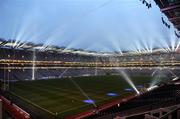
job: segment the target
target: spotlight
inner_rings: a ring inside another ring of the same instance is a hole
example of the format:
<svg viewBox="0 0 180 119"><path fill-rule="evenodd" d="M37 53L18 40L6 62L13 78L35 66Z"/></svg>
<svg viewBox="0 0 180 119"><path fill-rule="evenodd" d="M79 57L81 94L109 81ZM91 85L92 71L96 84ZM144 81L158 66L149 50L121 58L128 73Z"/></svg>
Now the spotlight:
<svg viewBox="0 0 180 119"><path fill-rule="evenodd" d="M171 79L174 81L178 80L180 78L178 77L173 78L175 79Z"/></svg>
<svg viewBox="0 0 180 119"><path fill-rule="evenodd" d="M150 2L149 4L146 0L142 0L142 5L143 4L145 4L146 5L148 9L152 7ZM140 0L140 1L141 1L141 0Z"/></svg>
<svg viewBox="0 0 180 119"><path fill-rule="evenodd" d="M161 17L163 25L165 23L163 17Z"/></svg>
<svg viewBox="0 0 180 119"><path fill-rule="evenodd" d="M178 39L180 38L180 34L178 34L175 30L174 32L175 34Z"/></svg>
<svg viewBox="0 0 180 119"><path fill-rule="evenodd" d="M169 30L170 29L170 25L168 25Z"/></svg>
<svg viewBox="0 0 180 119"><path fill-rule="evenodd" d="M148 5L148 9L152 7L151 3Z"/></svg>
<svg viewBox="0 0 180 119"><path fill-rule="evenodd" d="M147 87L147 91L150 91L158 87L159 86L156 85L152 86L148 88Z"/></svg>
<svg viewBox="0 0 180 119"><path fill-rule="evenodd" d="M166 27L170 29L170 24L169 24L166 22L165 21L163 17L161 17L162 21L162 22Z"/></svg>
<svg viewBox="0 0 180 119"><path fill-rule="evenodd" d="M144 0L142 1L143 5L146 1Z"/></svg>

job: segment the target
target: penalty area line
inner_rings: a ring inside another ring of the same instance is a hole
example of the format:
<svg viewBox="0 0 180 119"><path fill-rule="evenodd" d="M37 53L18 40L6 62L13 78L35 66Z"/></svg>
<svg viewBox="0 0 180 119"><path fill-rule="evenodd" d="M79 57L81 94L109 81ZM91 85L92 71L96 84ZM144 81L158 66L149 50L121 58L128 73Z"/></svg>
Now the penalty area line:
<svg viewBox="0 0 180 119"><path fill-rule="evenodd" d="M58 114L62 114L69 111L77 109L88 106L89 105L81 105L79 106L73 107L60 112L58 112Z"/></svg>
<svg viewBox="0 0 180 119"><path fill-rule="evenodd" d="M18 95L13 92L11 92L11 94L23 100L36 107L40 108L40 109L53 115L56 116L56 114L38 105L27 99L23 98L23 97Z"/></svg>

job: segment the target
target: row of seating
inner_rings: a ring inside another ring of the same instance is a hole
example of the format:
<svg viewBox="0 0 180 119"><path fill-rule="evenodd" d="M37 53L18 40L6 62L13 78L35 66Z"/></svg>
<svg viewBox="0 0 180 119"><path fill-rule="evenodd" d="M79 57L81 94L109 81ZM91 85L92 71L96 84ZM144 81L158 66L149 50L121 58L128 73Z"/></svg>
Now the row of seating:
<svg viewBox="0 0 180 119"><path fill-rule="evenodd" d="M176 105L180 104L180 85L170 84L162 84L164 85L150 92L146 93L143 94L123 104L113 106L113 107L98 113L93 116L87 118L93 118L102 119L106 118L107 119L111 119L117 117L125 117L128 119L128 116L135 114L141 113L152 110L160 108L168 107L169 106ZM144 115L141 115L138 119L142 118L144 119ZM133 117L129 118L131 119L136 119L137 117L135 116Z"/></svg>

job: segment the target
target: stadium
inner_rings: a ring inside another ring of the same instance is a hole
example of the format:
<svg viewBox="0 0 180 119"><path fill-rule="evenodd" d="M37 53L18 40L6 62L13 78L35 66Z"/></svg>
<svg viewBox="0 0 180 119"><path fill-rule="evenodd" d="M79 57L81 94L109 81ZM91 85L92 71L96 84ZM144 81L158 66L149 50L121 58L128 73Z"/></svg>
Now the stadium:
<svg viewBox="0 0 180 119"><path fill-rule="evenodd" d="M180 36L180 0L72 0L31 0L27 1L19 0L8 0L6 1L0 1L0 91L0 119L180 119Z"/></svg>

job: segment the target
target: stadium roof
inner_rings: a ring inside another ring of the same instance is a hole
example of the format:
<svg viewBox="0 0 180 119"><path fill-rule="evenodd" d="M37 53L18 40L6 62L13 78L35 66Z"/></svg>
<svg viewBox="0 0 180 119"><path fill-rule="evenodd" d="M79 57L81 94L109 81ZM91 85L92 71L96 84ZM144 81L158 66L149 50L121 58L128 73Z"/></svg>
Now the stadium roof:
<svg viewBox="0 0 180 119"><path fill-rule="evenodd" d="M155 0L155 1L158 5L160 7L161 11L162 12L168 17L169 21L170 21L174 24L175 28L177 28L180 32L180 0Z"/></svg>
<svg viewBox="0 0 180 119"><path fill-rule="evenodd" d="M17 46L14 40L6 40L0 39L0 48L14 49L21 50L28 50L32 51L34 50L42 52L51 52L64 53L68 54L69 53L85 55L102 56L114 56L131 55L140 55L144 54L159 53L159 52L161 53L174 52L167 48L155 48L151 51L143 50L136 51L132 51L114 52L99 52L86 50L80 49L73 49L75 48L68 49L64 47L62 47L51 45L44 47L44 45L42 44L36 44L29 42L21 42L20 45ZM179 52L178 49L177 52Z"/></svg>

